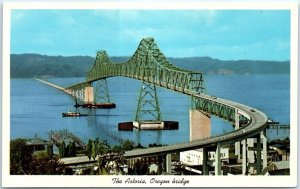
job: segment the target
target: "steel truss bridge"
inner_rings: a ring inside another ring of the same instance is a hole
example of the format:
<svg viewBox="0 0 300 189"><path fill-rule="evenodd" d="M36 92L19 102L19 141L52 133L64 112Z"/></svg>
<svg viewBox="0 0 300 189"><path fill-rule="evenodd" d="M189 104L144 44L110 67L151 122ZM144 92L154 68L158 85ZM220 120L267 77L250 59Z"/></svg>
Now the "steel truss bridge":
<svg viewBox="0 0 300 189"><path fill-rule="evenodd" d="M226 120L235 126L235 131L223 135L185 143L152 148L128 151L124 154L125 158L147 157L161 155L167 155L167 161L171 162L169 154L176 152L203 148L204 156L204 161L207 161L207 152L210 148L216 150L216 154L215 175L221 174L220 158L218 155L222 146L235 143L236 149L240 154L240 147L242 147L243 174L247 174L247 170L249 166L254 166L258 175L263 168L267 166L266 145L266 141L265 130L267 126L267 116L262 112L246 105L212 96L204 94L203 75L199 72L191 71L176 67L170 63L159 49L153 38L142 39L137 49L128 62L118 63L111 62L105 51L98 51L95 62L92 68L87 74L86 81L60 90L61 90L79 99L85 97L84 90L86 87L90 87L92 83L99 80L102 81L110 77L120 76L133 78L151 84L175 91L192 97L192 108L200 111L205 114L213 115ZM247 162L247 154L250 149L247 144L248 138L255 138L257 142L256 146L250 148L256 152L258 158L253 162ZM203 162L203 174L208 174L206 163L207 162ZM171 168L167 166L168 172ZM263 159L260 159L261 155L263 155Z"/></svg>

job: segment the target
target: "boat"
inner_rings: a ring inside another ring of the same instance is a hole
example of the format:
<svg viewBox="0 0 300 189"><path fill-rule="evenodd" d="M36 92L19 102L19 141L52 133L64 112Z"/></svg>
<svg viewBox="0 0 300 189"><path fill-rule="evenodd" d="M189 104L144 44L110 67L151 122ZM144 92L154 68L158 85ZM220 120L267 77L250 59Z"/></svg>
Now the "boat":
<svg viewBox="0 0 300 189"><path fill-rule="evenodd" d="M62 115L64 117L74 117L87 116L87 114L82 114L78 112L75 112L70 111L66 112L63 112Z"/></svg>
<svg viewBox="0 0 300 189"><path fill-rule="evenodd" d="M83 104L82 107L85 108L94 108L105 109L109 109L116 108L116 104L114 103L109 103L93 104L89 103L87 104Z"/></svg>

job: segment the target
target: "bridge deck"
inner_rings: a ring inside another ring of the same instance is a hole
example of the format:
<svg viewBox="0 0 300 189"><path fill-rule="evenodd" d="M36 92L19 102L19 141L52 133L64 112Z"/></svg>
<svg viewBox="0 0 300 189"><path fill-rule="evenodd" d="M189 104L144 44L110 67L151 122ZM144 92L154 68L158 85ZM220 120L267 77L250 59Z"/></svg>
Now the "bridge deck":
<svg viewBox="0 0 300 189"><path fill-rule="evenodd" d="M196 149L209 146L215 146L219 142L222 144L232 143L255 135L264 129L267 125L267 117L265 114L258 110L242 104L235 102L219 98L216 99L204 94L200 94L196 96L199 98L203 98L218 102L219 103L236 108L246 116L251 118L251 123L247 126L236 131L220 136L213 137L206 139L201 140L187 143L176 144L167 146L144 149L136 150L126 151L124 157L126 158L145 157L150 156L167 154L177 152L189 150Z"/></svg>
<svg viewBox="0 0 300 189"><path fill-rule="evenodd" d="M48 85L62 91L70 95L71 95L70 91L67 89L62 87L49 82L43 80L38 78L35 78L35 79Z"/></svg>

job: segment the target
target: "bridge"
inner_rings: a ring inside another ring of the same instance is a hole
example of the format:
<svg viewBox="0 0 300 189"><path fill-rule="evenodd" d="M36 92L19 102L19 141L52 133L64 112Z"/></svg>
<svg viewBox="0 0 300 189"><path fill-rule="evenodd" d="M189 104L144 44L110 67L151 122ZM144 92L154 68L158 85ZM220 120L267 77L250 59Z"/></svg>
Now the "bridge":
<svg viewBox="0 0 300 189"><path fill-rule="evenodd" d="M147 157L161 155L166 155L167 168L167 172L171 172L171 153L202 148L203 148L203 174L208 175L208 151L215 151L215 175L221 175L220 148L225 145L235 143L235 153L242 162L242 174L247 175L252 168L252 173L260 174L263 168L267 166L267 148L266 144L267 140L266 136L267 116L262 112L249 106L228 100L204 94L203 79L203 74L200 72L191 71L176 67L170 63L159 49L153 38L142 39L137 49L131 58L127 62L117 63L111 62L106 52L102 51L98 51L93 67L87 74L86 81L66 88L55 87L78 99L86 103L90 103L94 102L93 88L92 83L99 81L103 87L104 94L108 97L106 78L118 76L134 78L143 82L141 92L141 94L144 84L153 86L149 93L156 93L155 85L161 87L187 95L191 96L192 102L192 106L190 112L190 142L160 147L145 149L128 151L124 153L125 158ZM211 114L223 119L234 125L236 131L220 136L210 137L210 118ZM155 99L151 101L154 110L147 110L149 114L159 113L158 99L154 95L150 95ZM140 95L139 103L144 104L150 100L141 100L145 95ZM137 114L141 113L141 104L138 104ZM160 116L156 115L152 121L161 120ZM143 121L140 116L136 115L137 121Z"/></svg>

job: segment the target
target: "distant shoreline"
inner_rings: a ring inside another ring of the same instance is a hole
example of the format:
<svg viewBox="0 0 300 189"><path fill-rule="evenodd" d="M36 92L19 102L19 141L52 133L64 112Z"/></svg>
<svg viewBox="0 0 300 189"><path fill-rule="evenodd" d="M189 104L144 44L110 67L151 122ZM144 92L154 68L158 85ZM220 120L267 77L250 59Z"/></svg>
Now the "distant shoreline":
<svg viewBox="0 0 300 189"><path fill-rule="evenodd" d="M11 78L28 78L44 76L63 77L85 77L86 73L90 70L95 61L95 57L85 56L71 56L67 57L61 56L51 56L36 54L11 54ZM227 61L212 58L210 57L198 57L176 58L170 58L172 57L166 59L172 64L180 68L202 72L205 75L221 75L244 74L252 75L255 74L290 74L290 61L271 61L249 60L237 60ZM130 57L121 56L119 57L110 57L112 62L124 62L128 61Z"/></svg>

